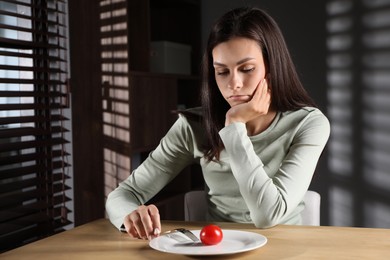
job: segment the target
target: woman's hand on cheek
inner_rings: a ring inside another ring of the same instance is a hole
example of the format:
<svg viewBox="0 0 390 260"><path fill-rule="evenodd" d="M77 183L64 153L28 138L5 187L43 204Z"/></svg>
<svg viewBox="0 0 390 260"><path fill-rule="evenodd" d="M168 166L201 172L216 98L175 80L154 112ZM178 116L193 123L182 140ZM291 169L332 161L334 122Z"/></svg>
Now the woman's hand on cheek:
<svg viewBox="0 0 390 260"><path fill-rule="evenodd" d="M271 97L270 93L266 79L263 79L258 85L255 90L253 95L250 101L231 107L228 111L226 115L225 126L229 125L230 123L237 122L247 123L249 121L259 116L265 115L268 113L271 101Z"/></svg>

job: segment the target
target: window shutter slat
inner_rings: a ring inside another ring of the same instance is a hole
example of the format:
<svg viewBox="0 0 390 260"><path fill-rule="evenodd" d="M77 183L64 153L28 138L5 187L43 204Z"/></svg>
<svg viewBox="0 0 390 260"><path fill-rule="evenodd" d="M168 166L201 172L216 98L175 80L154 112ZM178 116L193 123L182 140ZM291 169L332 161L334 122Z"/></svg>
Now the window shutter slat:
<svg viewBox="0 0 390 260"><path fill-rule="evenodd" d="M64 73L65 71L58 68L49 68L47 69L39 68L24 66L14 66L4 65L0 65L0 69L3 70L12 70L17 71L15 70L22 71L40 72L61 73Z"/></svg>
<svg viewBox="0 0 390 260"><path fill-rule="evenodd" d="M47 138L47 139L31 141L18 142L6 143L2 145L0 149L0 153L3 152L8 152L20 150L24 149L28 149L45 147L49 147L57 145L61 145L69 142L65 139L61 138Z"/></svg>
<svg viewBox="0 0 390 260"><path fill-rule="evenodd" d="M43 160L47 158L50 156L53 158L66 156L70 155L69 153L63 150L53 150L51 154L47 156L47 154L42 152L38 153L28 153L5 157L0 157L0 166L16 164L21 163L25 163L36 160ZM3 172L0 176L0 179L3 179L17 177L14 173L16 172L12 171L9 175Z"/></svg>
<svg viewBox="0 0 390 260"><path fill-rule="evenodd" d="M20 128L12 129L14 128L5 129L0 129L0 138L8 138L25 136L32 135L35 133L39 134L42 130L31 127L22 127Z"/></svg>
<svg viewBox="0 0 390 260"><path fill-rule="evenodd" d="M31 91L0 91L0 97L58 97L67 98L68 96L67 94L59 92L50 92L50 93Z"/></svg>
<svg viewBox="0 0 390 260"><path fill-rule="evenodd" d="M39 30L30 29L26 28L16 27L18 26L12 26L0 23L0 29L13 30L21 32L24 32L37 34L43 36L54 37L63 38L60 34L48 32L45 33Z"/></svg>
<svg viewBox="0 0 390 260"><path fill-rule="evenodd" d="M21 189L31 187L44 185L56 182L57 181L61 181L63 178L62 174L58 173L57 174L53 174L49 180L43 177L37 177L26 179L24 179L10 183L8 183L0 185L0 189L1 189L3 194L8 192L17 191ZM50 168L52 169L55 167L42 167L42 169Z"/></svg>
<svg viewBox="0 0 390 260"><path fill-rule="evenodd" d="M36 165L20 167L16 168L17 169L4 170L0 172L2 175L2 180L13 178L23 177L29 175L34 174L38 172L42 172L46 170L57 170L69 166L68 164L61 161L57 162L59 163L55 163L50 167L46 167L43 165ZM18 180L14 180L10 183L8 183L4 184L4 189L2 190L1 194L5 193L11 189L12 189L14 183L16 186L21 184L16 181ZM0 185L1 188L3 185Z"/></svg>
<svg viewBox="0 0 390 260"><path fill-rule="evenodd" d="M39 110L43 110L58 109L65 108L67 107L63 105L58 103L56 104L39 104L33 103L35 104L16 104L0 105L0 110L4 110L2 111L9 110L32 110L34 109Z"/></svg>
<svg viewBox="0 0 390 260"><path fill-rule="evenodd" d="M57 62L61 61L65 62L66 60L60 57L54 56L50 56L48 57L43 55L31 53L21 52L14 52L5 50L1 50L1 47L0 50L0 54L1 56L14 57L24 58L39 59L45 59L52 62Z"/></svg>
<svg viewBox="0 0 390 260"><path fill-rule="evenodd" d="M31 190L21 193L16 193L8 194L4 195L2 200L0 200L0 209L3 211L1 212L6 211L20 205L21 204L34 199L40 199L43 197L53 196L55 194L60 193L67 190L70 190L70 187L62 184L60 183L56 183L52 185L52 189L50 191L48 190L43 188Z"/></svg>
<svg viewBox="0 0 390 260"><path fill-rule="evenodd" d="M64 85L64 82L57 80L50 80L32 79L20 79L4 78L0 78L0 83L19 84L32 84L47 85L51 84L60 85ZM46 72L47 74L47 71Z"/></svg>
<svg viewBox="0 0 390 260"><path fill-rule="evenodd" d="M37 128L29 127L23 127L15 129L7 129L1 130L0 128L0 138L10 138L15 137L30 136L45 135L43 134L58 133L67 132L68 130L62 127L58 126L54 127L52 127L50 131Z"/></svg>
<svg viewBox="0 0 390 260"><path fill-rule="evenodd" d="M22 40L17 40L8 38L0 37L0 47L14 49L29 49L48 48L57 48L65 50L65 49L60 46L53 44L37 42L33 42Z"/></svg>
<svg viewBox="0 0 390 260"><path fill-rule="evenodd" d="M57 122L69 120L69 119L61 115L52 115L51 118L46 118L43 116L28 116L14 117L10 117L0 118L0 125L14 124L17 123L27 123L32 122L37 123L41 123L49 121L55 121Z"/></svg>

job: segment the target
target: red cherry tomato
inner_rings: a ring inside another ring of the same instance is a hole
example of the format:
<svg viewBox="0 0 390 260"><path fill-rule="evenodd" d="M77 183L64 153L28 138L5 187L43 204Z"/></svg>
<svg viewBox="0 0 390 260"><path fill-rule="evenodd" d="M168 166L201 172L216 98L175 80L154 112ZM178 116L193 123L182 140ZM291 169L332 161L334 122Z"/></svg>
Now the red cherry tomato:
<svg viewBox="0 0 390 260"><path fill-rule="evenodd" d="M221 229L221 228L216 225L211 224L203 227L200 233L200 238L201 242L205 245L215 245L221 242L223 238L223 233Z"/></svg>

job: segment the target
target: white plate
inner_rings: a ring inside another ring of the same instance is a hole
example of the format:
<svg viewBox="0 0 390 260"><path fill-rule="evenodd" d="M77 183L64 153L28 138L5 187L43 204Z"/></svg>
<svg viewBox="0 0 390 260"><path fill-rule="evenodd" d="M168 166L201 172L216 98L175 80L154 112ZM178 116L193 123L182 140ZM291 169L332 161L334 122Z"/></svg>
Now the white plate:
<svg viewBox="0 0 390 260"><path fill-rule="evenodd" d="M249 251L261 247L267 243L267 239L265 236L252 232L233 230L227 230L223 229L223 238L220 244L208 246L202 244L201 242L197 243L180 243L171 238L163 235L153 239L149 242L149 246L156 250L169 253L188 255L216 255L231 254ZM199 238L200 230L190 230Z"/></svg>

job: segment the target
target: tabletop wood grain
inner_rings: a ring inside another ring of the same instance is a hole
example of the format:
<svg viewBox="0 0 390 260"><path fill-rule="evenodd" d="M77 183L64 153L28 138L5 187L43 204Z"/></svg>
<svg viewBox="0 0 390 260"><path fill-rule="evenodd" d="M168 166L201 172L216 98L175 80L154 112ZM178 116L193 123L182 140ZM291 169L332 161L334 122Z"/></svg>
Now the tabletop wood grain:
<svg viewBox="0 0 390 260"><path fill-rule="evenodd" d="M148 241L130 238L127 234L121 233L106 219L101 219L24 246L1 254L0 259L70 259L74 260L93 259L157 259L161 260L165 257L170 260L179 259L302 259L390 259L390 229L384 229L339 227L322 226L318 227L310 226L295 226L281 225L268 229L256 229L253 225L232 223L216 223L223 229L231 229L242 230L259 233L267 237L268 241L266 245L257 249L248 252L221 256L207 256L199 257L171 254L157 251L149 247ZM208 223L171 221L163 221L162 226L163 231L180 227L191 229L200 229Z"/></svg>

